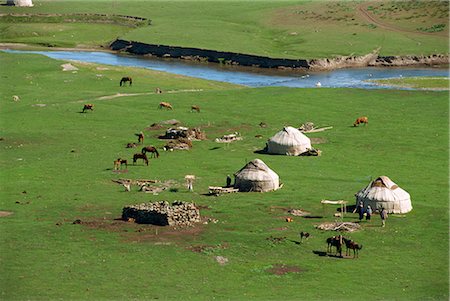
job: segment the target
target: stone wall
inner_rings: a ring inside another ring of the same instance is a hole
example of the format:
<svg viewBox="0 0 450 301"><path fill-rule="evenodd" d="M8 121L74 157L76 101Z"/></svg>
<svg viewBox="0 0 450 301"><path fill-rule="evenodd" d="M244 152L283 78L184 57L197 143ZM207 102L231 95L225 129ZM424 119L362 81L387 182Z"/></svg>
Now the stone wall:
<svg viewBox="0 0 450 301"><path fill-rule="evenodd" d="M161 202L145 203L134 205L129 205L124 207L122 213L122 219L127 220L131 218L135 220L135 222L143 224L151 224L165 226L167 225L172 226L190 226L200 221L200 215L199 210L194 203L179 201L174 201L171 205L166 201L159 201Z"/></svg>

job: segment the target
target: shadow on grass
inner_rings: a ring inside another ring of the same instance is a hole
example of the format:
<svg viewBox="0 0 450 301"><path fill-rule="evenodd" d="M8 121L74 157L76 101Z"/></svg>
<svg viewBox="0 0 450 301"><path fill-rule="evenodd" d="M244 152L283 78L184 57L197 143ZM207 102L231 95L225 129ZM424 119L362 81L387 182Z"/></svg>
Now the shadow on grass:
<svg viewBox="0 0 450 301"><path fill-rule="evenodd" d="M288 239L286 240L296 244L297 245L301 245L302 243L302 242L294 240Z"/></svg>
<svg viewBox="0 0 450 301"><path fill-rule="evenodd" d="M321 257L327 257L343 259L353 259L353 257L351 257L343 255L342 256L337 254L330 254L327 252L323 251L313 250L312 252L316 255L320 256Z"/></svg>

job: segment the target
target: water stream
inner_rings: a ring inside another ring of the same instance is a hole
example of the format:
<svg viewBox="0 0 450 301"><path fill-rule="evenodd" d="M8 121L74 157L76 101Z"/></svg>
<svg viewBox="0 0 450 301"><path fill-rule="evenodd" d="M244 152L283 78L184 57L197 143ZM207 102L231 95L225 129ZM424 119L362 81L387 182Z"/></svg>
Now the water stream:
<svg viewBox="0 0 450 301"><path fill-rule="evenodd" d="M140 56L117 54L106 52L66 51L36 51L2 50L9 53L28 53L41 54L54 59L88 62L110 65L139 67L193 77L254 87L274 86L293 87L300 88L315 87L318 82L324 87L341 87L371 89L376 88L391 88L386 86L380 86L367 81L371 79L380 79L404 77L449 77L449 70L445 68L391 68L376 68L368 67L362 68L342 69L326 72L307 72L271 70L246 67L224 66L213 63L196 63L170 59L162 59Z"/></svg>

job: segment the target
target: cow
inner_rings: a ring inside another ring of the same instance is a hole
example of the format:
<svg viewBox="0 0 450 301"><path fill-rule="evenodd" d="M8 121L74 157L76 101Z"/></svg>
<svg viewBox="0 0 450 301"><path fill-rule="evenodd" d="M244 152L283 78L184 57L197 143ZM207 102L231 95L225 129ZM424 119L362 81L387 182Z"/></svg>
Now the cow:
<svg viewBox="0 0 450 301"><path fill-rule="evenodd" d="M173 110L173 108L171 104L167 102L160 102L159 107L159 109L165 108L171 110Z"/></svg>
<svg viewBox="0 0 450 301"><path fill-rule="evenodd" d="M93 109L94 105L92 104L85 104L82 110L82 113L84 113L89 110L93 111Z"/></svg>
<svg viewBox="0 0 450 301"><path fill-rule="evenodd" d="M200 107L197 105L192 105L191 108L191 112L197 111L195 112L200 113Z"/></svg>
<svg viewBox="0 0 450 301"><path fill-rule="evenodd" d="M365 116L357 118L353 125L355 127L360 124L363 124L364 122L364 125L368 124L368 117Z"/></svg>

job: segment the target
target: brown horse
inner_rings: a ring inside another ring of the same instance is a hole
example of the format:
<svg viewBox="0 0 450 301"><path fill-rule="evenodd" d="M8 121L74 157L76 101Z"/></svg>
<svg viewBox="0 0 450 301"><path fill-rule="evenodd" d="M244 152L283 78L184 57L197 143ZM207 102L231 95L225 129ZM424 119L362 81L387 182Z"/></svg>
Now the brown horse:
<svg viewBox="0 0 450 301"><path fill-rule="evenodd" d="M141 133L134 134L138 137L138 143L142 143L143 145L144 140L144 136L143 132L139 132Z"/></svg>
<svg viewBox="0 0 450 301"><path fill-rule="evenodd" d="M355 127L360 124L363 124L364 122L364 125L368 124L368 117L365 116L357 118L353 125Z"/></svg>
<svg viewBox="0 0 450 301"><path fill-rule="evenodd" d="M125 83L128 82L129 82L129 86L132 86L132 78L130 77L122 77L122 79L120 81L120 86L124 85L125 87Z"/></svg>
<svg viewBox="0 0 450 301"><path fill-rule="evenodd" d="M159 107L159 109L165 108L171 110L173 110L173 108L171 104L167 102L160 102Z"/></svg>
<svg viewBox="0 0 450 301"><path fill-rule="evenodd" d="M85 104L82 110L82 113L84 113L88 110L94 111L93 110L94 105L92 104Z"/></svg>
<svg viewBox="0 0 450 301"><path fill-rule="evenodd" d="M197 111L195 112L200 113L200 107L197 105L192 105L191 108L191 112Z"/></svg>
<svg viewBox="0 0 450 301"><path fill-rule="evenodd" d="M142 147L141 153L146 154L148 152L152 153L151 154L151 157L155 157L157 158L159 157L159 153L155 147L153 146L147 146L143 148Z"/></svg>
<svg viewBox="0 0 450 301"><path fill-rule="evenodd" d="M128 164L127 166L127 160L125 159L118 158L118 159L114 161L114 170L119 170L124 163L127 169Z"/></svg>
<svg viewBox="0 0 450 301"><path fill-rule="evenodd" d="M137 159L143 159L143 160L146 164L148 167L148 159L146 155L147 154L140 153L136 153L135 155L134 153L133 160L133 166L136 163Z"/></svg>
<svg viewBox="0 0 450 301"><path fill-rule="evenodd" d="M362 248L362 245L360 245L354 241L353 241L349 239L344 238L344 240L346 247L346 255L350 255L350 250L353 250L354 256L353 256L354 258L359 256L359 250L363 249Z"/></svg>

